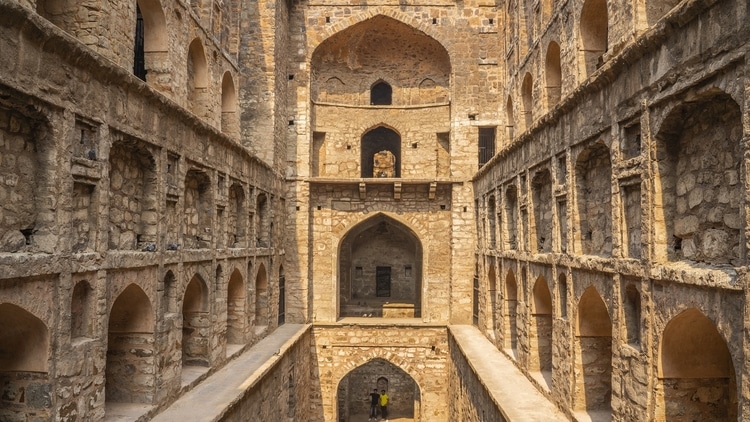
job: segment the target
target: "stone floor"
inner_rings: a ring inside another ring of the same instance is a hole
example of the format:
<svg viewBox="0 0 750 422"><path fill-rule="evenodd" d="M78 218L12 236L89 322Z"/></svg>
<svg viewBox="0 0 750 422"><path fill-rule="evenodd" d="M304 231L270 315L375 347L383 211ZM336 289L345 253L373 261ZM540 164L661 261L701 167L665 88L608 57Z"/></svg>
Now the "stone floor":
<svg viewBox="0 0 750 422"><path fill-rule="evenodd" d="M393 415L388 418L388 422L412 422L416 420L412 417L405 417L397 415ZM367 422L370 420L367 414L360 415L351 415L349 419L345 419L346 422ZM379 418L375 421L384 421Z"/></svg>

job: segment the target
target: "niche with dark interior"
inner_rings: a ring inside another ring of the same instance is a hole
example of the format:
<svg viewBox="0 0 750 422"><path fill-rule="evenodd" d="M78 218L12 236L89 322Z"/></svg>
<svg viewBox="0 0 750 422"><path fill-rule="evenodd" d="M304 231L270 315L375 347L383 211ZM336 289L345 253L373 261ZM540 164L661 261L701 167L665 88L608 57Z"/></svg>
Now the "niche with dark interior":
<svg viewBox="0 0 750 422"><path fill-rule="evenodd" d="M371 95L370 101L371 105L392 105L392 87L387 83L381 80L375 83L371 88L370 96Z"/></svg>
<svg viewBox="0 0 750 422"><path fill-rule="evenodd" d="M362 136L361 147L361 178L367 178L380 177L375 172L374 162L377 154L378 157L388 154L382 154L386 152L393 156L393 162L392 177L401 177L400 165L401 163L401 138L398 133L386 127L380 126L366 133Z"/></svg>

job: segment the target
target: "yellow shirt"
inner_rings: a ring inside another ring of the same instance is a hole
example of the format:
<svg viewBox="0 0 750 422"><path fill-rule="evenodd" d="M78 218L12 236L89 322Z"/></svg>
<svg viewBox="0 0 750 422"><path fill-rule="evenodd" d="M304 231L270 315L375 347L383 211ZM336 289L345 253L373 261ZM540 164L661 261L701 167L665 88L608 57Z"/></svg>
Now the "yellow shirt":
<svg viewBox="0 0 750 422"><path fill-rule="evenodd" d="M388 395L386 394L381 394L380 397L380 406L386 406L388 402Z"/></svg>

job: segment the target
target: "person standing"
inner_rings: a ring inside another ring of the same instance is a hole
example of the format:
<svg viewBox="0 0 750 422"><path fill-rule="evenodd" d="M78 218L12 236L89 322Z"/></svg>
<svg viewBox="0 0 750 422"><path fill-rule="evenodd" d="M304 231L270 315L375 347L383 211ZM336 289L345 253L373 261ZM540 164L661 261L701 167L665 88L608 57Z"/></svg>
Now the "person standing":
<svg viewBox="0 0 750 422"><path fill-rule="evenodd" d="M378 412L380 399L377 388L375 388L372 393L370 393L371 402L370 415L369 420L377 419Z"/></svg>
<svg viewBox="0 0 750 422"><path fill-rule="evenodd" d="M387 407L389 399L388 395L387 395L385 390L381 390L381 393L379 397L379 401L381 413L381 416L385 422L389 421L388 420L388 414Z"/></svg>

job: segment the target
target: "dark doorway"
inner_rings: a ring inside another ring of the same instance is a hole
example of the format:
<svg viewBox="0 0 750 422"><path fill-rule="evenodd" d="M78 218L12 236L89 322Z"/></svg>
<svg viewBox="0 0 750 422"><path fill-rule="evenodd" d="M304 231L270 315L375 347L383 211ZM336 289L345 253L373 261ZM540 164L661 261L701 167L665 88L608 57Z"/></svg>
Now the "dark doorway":
<svg viewBox="0 0 750 422"><path fill-rule="evenodd" d="M376 266L376 297L390 297L391 285L391 267L381 266Z"/></svg>
<svg viewBox="0 0 750 422"><path fill-rule="evenodd" d="M364 134L361 141L361 177L366 178L379 177L374 172L374 163L375 155L381 152L386 151L390 152L394 159L393 175L397 178L401 177L400 166L401 136L398 133L386 127L380 126Z"/></svg>
<svg viewBox="0 0 750 422"><path fill-rule="evenodd" d="M385 82L381 81L373 85L371 89L371 105L392 105L392 87Z"/></svg>
<svg viewBox="0 0 750 422"><path fill-rule="evenodd" d="M136 4L136 10L137 16L136 20L134 54L134 67L133 72L135 76L146 82L145 54L144 37L144 26L143 17L140 9Z"/></svg>

